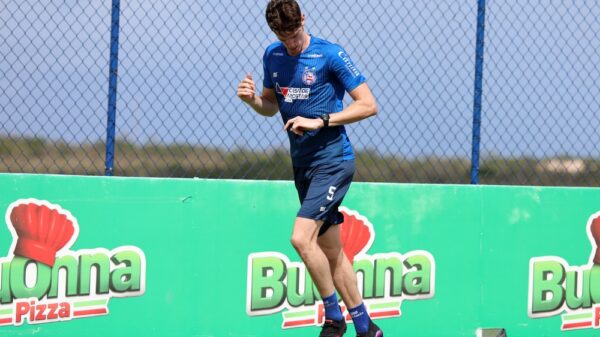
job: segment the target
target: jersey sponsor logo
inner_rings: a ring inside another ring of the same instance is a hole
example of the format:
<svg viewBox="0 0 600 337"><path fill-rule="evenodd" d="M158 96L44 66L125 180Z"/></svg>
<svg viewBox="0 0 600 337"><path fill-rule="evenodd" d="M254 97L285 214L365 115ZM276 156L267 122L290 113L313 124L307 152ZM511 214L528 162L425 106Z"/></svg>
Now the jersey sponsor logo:
<svg viewBox="0 0 600 337"><path fill-rule="evenodd" d="M348 56L347 55L344 51L340 51L338 54L338 55L344 62L349 71L355 76L353 77L357 77L361 74L360 73L355 67Z"/></svg>
<svg viewBox="0 0 600 337"><path fill-rule="evenodd" d="M306 57L311 58L322 58L323 56L323 54L307 54Z"/></svg>
<svg viewBox="0 0 600 337"><path fill-rule="evenodd" d="M315 73L316 69L315 67L311 68L305 67L305 69L302 75L302 80L305 85L311 85L315 83L317 78Z"/></svg>
<svg viewBox="0 0 600 337"><path fill-rule="evenodd" d="M278 76L278 72L274 72L272 75L273 78L277 78Z"/></svg>
<svg viewBox="0 0 600 337"><path fill-rule="evenodd" d="M284 56L284 53L280 52L274 52L273 55L276 56Z"/></svg>
<svg viewBox="0 0 600 337"><path fill-rule="evenodd" d="M288 103L293 103L294 100L308 100L310 93L310 88L303 88L285 87L281 87L276 81L276 92L280 94L284 97L284 101Z"/></svg>

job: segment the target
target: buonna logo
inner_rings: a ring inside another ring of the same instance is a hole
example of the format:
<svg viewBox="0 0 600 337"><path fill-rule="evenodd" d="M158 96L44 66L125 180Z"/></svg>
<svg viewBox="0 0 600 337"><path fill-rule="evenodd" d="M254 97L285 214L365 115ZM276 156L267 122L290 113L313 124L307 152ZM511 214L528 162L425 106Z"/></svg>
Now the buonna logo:
<svg viewBox="0 0 600 337"><path fill-rule="evenodd" d="M354 269L357 273L358 285L368 311L373 319L401 316L401 304L404 299L415 300L433 298L435 288L435 262L430 252L419 250L401 254L397 252L379 253L371 255L367 253L375 239L375 232L372 224L357 212L341 207L340 211L344 214L344 221L341 225L340 234L346 256L353 264ZM318 292L303 263L293 262L284 254L277 252L252 253L248 256L246 313L251 316L270 315L282 313L282 329L319 325L324 323L324 307ZM352 322L351 317L343 305L342 310L347 322Z"/></svg>
<svg viewBox="0 0 600 337"><path fill-rule="evenodd" d="M5 219L13 238L7 257L0 258L0 325L21 325L26 321L30 324L36 324L62 321L109 314L108 303L111 298L139 296L145 292L146 261L144 254L139 248L132 246L124 246L109 250L104 248L86 249L75 251L70 250L79 233L79 228L76 218L61 206L37 199L19 199L8 206Z"/></svg>
<svg viewBox="0 0 600 337"><path fill-rule="evenodd" d="M588 237L592 245L592 249L588 264L581 266L571 266L561 257L551 256L535 257L530 260L529 275L529 286L528 313L531 318L542 318L560 315L562 320L561 330L565 331L579 329L600 329L600 211L590 216L586 226Z"/></svg>

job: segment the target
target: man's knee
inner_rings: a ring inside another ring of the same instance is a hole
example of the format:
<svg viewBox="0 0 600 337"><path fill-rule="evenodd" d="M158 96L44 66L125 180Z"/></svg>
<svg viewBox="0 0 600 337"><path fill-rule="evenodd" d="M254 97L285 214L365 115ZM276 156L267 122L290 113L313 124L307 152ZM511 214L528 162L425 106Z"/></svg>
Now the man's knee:
<svg viewBox="0 0 600 337"><path fill-rule="evenodd" d="M294 233L291 238L290 241L295 250L300 253L300 252L305 251L309 248L310 244L310 240L307 239L307 238L300 234Z"/></svg>
<svg viewBox="0 0 600 337"><path fill-rule="evenodd" d="M312 249L316 244L317 234L322 221L317 221L310 219L302 218L298 217L295 222L293 231L292 236L290 240L293 247L298 251L304 251L308 249Z"/></svg>

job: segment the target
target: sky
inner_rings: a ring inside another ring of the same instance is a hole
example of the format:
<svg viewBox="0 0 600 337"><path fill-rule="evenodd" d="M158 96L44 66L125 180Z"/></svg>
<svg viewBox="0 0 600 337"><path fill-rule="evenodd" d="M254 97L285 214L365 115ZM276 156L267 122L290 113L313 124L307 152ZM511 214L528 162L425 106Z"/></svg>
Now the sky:
<svg viewBox="0 0 600 337"><path fill-rule="evenodd" d="M246 148L265 150L288 146L280 117L265 118L253 112L234 95L238 83L249 71L262 88L262 56L265 48L276 39L263 20L266 1L137 1L121 1L117 118L117 137L136 143L212 145L227 149ZM477 1L399 1L334 0L328 1L299 1L306 15L306 30L311 34L342 45L364 75L378 102L379 114L374 118L346 127L355 147L403 157L439 156L469 158L471 151ZM487 2L481 148L483 156L561 156L600 157L600 53L600 2L496 0ZM35 136L74 143L105 141L110 30L110 1L9 1L0 3L0 135Z"/></svg>

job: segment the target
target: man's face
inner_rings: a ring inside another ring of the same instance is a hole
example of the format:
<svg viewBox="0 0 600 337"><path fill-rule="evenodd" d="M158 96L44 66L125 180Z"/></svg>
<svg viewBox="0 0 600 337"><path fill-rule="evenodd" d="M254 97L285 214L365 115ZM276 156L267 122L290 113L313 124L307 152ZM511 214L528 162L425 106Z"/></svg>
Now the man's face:
<svg viewBox="0 0 600 337"><path fill-rule="evenodd" d="M276 33L277 38L282 42L287 50L288 54L292 56L296 56L301 53L305 42L305 37L303 25L294 31L286 32Z"/></svg>

